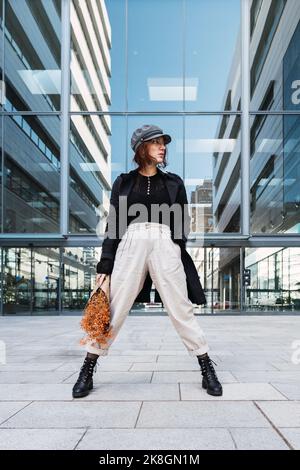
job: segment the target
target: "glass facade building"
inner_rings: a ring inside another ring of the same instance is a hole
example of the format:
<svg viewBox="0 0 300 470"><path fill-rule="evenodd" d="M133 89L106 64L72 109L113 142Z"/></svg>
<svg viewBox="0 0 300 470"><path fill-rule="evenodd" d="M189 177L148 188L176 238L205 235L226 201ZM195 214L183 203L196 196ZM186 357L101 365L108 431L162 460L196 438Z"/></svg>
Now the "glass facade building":
<svg viewBox="0 0 300 470"><path fill-rule="evenodd" d="M95 281L95 267L99 259L113 181L121 173L135 168L130 142L133 130L144 124L156 124L173 137L168 149L168 171L178 173L185 181L191 218L191 227L187 248L193 258L207 297L207 306L197 308L195 313L300 313L300 136L300 0L75 0L0 0L0 179L1 315L62 314L81 312ZM136 305L132 308L147 309L146 305Z"/></svg>

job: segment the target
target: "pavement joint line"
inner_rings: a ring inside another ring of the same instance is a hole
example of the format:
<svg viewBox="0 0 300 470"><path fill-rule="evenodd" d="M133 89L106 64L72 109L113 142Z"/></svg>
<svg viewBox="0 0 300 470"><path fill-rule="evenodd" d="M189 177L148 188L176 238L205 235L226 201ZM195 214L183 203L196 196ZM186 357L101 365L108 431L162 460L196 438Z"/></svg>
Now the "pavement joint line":
<svg viewBox="0 0 300 470"><path fill-rule="evenodd" d="M295 450L293 446L290 443L275 425L271 419L267 416L265 412L264 412L256 401L253 401L254 404L261 413L270 424L274 430L279 436L286 444L289 448L291 450Z"/></svg>
<svg viewBox="0 0 300 470"><path fill-rule="evenodd" d="M74 370L69 376L64 379L63 380L63 381L59 383L64 384L68 382L65 382L65 381L70 379L70 378L76 374L77 374L77 371L74 372Z"/></svg>
<svg viewBox="0 0 300 470"><path fill-rule="evenodd" d="M238 450L238 447L233 435L230 428L228 428L228 431L230 435L234 445L234 449L237 450Z"/></svg>
<svg viewBox="0 0 300 470"><path fill-rule="evenodd" d="M0 427L4 424L10 419L16 415L21 411L22 411L33 403L34 403L34 400L31 401L24 406L24 407L17 411L2 422L0 422Z"/></svg>
<svg viewBox="0 0 300 470"><path fill-rule="evenodd" d="M58 369L64 365L65 363L64 362L62 363L57 367L50 371L54 372L58 370L56 369Z"/></svg>
<svg viewBox="0 0 300 470"><path fill-rule="evenodd" d="M81 442L85 436L88 431L89 428L86 428L83 433L81 437L79 439L77 443L74 447L73 450L78 450L76 449L77 447Z"/></svg>
<svg viewBox="0 0 300 470"><path fill-rule="evenodd" d="M134 426L134 429L137 429L137 425L142 409L144 401L141 401L139 410L137 416Z"/></svg>
<svg viewBox="0 0 300 470"><path fill-rule="evenodd" d="M166 429L179 430L175 427L166 426L162 427L155 426L155 427L124 427L117 426L113 427L109 426L102 427L90 426L86 429L91 430L97 429L101 430L108 429L118 431L119 429L126 430L133 430L137 429L138 430L142 429L144 430L155 429L157 430ZM26 426L28 427L10 427L0 428L0 432L2 429L7 430L23 430L28 429L33 430L64 429L68 430L73 429L83 429L83 426L74 426L66 428L66 427L51 426L46 428L44 427L32 427ZM180 430L184 429L189 430L202 430L211 429L218 430L222 429L229 430L228 426L222 426L214 427L216 426L194 427L186 427L180 426ZM262 427L257 426L249 428L242 428L238 427L231 427L231 429L256 429L265 430L268 428Z"/></svg>
<svg viewBox="0 0 300 470"><path fill-rule="evenodd" d="M269 386L270 385L282 395L289 401L291 401L288 396L287 396L276 387L275 386L273 383L268 382Z"/></svg>
<svg viewBox="0 0 300 470"><path fill-rule="evenodd" d="M141 400L145 402L150 402L157 403L165 401L166 402L176 402L189 403L193 402L202 403L213 403L213 400L187 399L179 399L177 398L165 400L161 400L145 399ZM141 401L140 399L124 399L113 399L115 400L107 399L96 399L91 400L84 400L80 403L107 402L112 402L125 403L133 402L133 403ZM78 398L71 398L69 399L65 399L55 400L51 399L37 400L32 400L32 403L43 403L47 402L52 403L56 403L64 402L62 403L76 402L77 404ZM250 399L238 399L240 400L232 399L220 400L216 400L216 402L221 403L250 403L256 400ZM281 400L259 399L260 402L271 402L276 401L285 403L294 401L296 402L299 400ZM17 402L26 402L29 400L0 400L4 403ZM99 389L95 386L93 390L94 391L90 392L90 396ZM123 383L117 385L124 385ZM136 383L131 385L137 385Z"/></svg>

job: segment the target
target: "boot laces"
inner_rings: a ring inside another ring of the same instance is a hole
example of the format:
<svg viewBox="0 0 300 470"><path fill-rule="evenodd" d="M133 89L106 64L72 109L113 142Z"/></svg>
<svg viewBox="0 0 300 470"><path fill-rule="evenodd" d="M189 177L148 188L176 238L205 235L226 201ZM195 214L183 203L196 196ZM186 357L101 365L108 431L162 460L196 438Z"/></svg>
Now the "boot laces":
<svg viewBox="0 0 300 470"><path fill-rule="evenodd" d="M87 379L88 377L93 375L93 371L96 372L97 370L97 360L93 359L85 358L83 365L81 368L80 373L80 378L84 378Z"/></svg>
<svg viewBox="0 0 300 470"><path fill-rule="evenodd" d="M215 363L213 364L218 365L209 357L205 358L199 358L199 360L202 372L202 375L212 376L217 379L217 376L214 368L212 363Z"/></svg>

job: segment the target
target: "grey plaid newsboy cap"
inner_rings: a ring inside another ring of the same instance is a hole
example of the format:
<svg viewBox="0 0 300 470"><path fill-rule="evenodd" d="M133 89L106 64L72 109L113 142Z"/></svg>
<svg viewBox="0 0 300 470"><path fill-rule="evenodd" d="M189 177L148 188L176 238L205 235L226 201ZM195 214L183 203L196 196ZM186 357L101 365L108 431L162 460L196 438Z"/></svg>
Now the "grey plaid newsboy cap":
<svg viewBox="0 0 300 470"><path fill-rule="evenodd" d="M131 142L131 146L134 152L136 152L137 148L145 141L147 141L157 137L164 137L165 144L166 144L170 143L172 139L171 139L170 135L166 134L164 134L162 129L157 126L153 125L145 125L135 130L132 135Z"/></svg>

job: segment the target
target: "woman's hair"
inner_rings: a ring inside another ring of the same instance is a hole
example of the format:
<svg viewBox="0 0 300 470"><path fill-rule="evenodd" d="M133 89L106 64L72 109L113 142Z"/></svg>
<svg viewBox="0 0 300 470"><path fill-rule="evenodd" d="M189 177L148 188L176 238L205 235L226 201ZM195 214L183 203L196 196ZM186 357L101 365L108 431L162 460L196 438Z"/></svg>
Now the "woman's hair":
<svg viewBox="0 0 300 470"><path fill-rule="evenodd" d="M155 159L149 155L148 150L148 149L150 142L144 141L138 148L133 158L133 162L137 163L138 167L141 169L145 168L147 164L156 163L156 159ZM167 146L165 146L165 150L163 162L158 164L158 166L160 166L164 168L168 165L167 158Z"/></svg>

